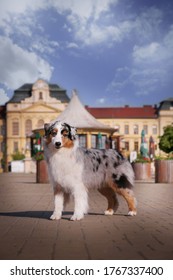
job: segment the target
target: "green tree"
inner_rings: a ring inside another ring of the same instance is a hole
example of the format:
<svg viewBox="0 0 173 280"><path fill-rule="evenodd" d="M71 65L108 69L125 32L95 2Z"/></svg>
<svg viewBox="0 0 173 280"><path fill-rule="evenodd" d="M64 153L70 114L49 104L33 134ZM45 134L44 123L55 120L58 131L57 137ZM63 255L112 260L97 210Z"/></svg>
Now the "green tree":
<svg viewBox="0 0 173 280"><path fill-rule="evenodd" d="M173 124L171 125L169 125L164 128L164 133L160 138L159 146L160 150L165 151L163 152L168 153L173 152Z"/></svg>

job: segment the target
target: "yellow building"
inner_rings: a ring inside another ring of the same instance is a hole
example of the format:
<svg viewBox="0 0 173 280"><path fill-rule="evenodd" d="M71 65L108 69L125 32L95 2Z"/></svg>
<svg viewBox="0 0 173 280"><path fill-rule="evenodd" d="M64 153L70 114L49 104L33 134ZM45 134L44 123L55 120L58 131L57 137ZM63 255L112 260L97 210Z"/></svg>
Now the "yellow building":
<svg viewBox="0 0 173 280"><path fill-rule="evenodd" d="M2 171L2 165L4 165L4 160L6 157L6 165L11 161L13 152L19 151L27 156L30 156L30 138L32 131L43 126L43 123L50 122L58 117L65 109L70 101L65 89L60 88L57 84L49 84L40 79L33 84L26 84L15 90L12 99L4 106L0 106L0 171ZM86 106L85 109L100 122L116 130L112 136L112 147L117 149L126 151L128 155L130 152L135 150L139 152L141 140L141 131L144 129L146 133L146 139L149 144L150 137L152 136L155 144L157 154L160 152L158 148L159 136L163 134L163 128L168 125L173 123L173 98L171 98L161 102L159 107L154 106L132 107L127 106L123 107L101 108L95 108ZM84 146L88 144L88 132L86 131L81 133L80 144ZM90 144L91 148L96 146L97 135L91 135ZM103 147L106 147L106 141L109 140L107 132L105 137L103 137L104 143ZM99 133L97 129L97 134Z"/></svg>
<svg viewBox="0 0 173 280"><path fill-rule="evenodd" d="M0 106L0 174L3 171L5 158L6 142L6 110L5 106Z"/></svg>
<svg viewBox="0 0 173 280"><path fill-rule="evenodd" d="M15 91L13 97L6 105L6 136L7 154L7 158L8 162L11 161L11 155L17 151L19 151L25 155L30 149L30 138L32 131L37 128L42 127L45 122L49 122L57 117L57 115L63 111L66 107L69 101L69 97L67 95L65 90L54 84L47 84L44 80L39 80L33 84L25 84L20 88Z"/></svg>
<svg viewBox="0 0 173 280"><path fill-rule="evenodd" d="M87 107L88 111L95 117L102 122L109 125L117 130L113 136L114 144L114 148L121 150L125 150L128 154L132 151L137 151L138 153L140 149L141 139L141 133L143 129L145 132L146 139L148 146L152 136L155 146L155 152L158 156L161 152L158 147L159 140L159 136L163 135L163 129L164 127L173 123L173 98L168 99L161 102L160 103L159 107L155 106L144 105L143 107L131 107L127 106L123 107L103 108L93 108Z"/></svg>

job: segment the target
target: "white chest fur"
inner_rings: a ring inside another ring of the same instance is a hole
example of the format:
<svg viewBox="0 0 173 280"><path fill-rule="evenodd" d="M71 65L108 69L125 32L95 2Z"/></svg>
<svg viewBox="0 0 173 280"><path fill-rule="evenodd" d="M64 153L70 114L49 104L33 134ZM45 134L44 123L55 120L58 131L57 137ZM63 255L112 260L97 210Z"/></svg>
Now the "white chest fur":
<svg viewBox="0 0 173 280"><path fill-rule="evenodd" d="M62 148L54 153L49 157L49 171L51 179L53 184L58 184L60 185L67 190L72 189L78 184L80 184L82 176L82 172L83 166L81 162L77 161L74 151L71 149Z"/></svg>

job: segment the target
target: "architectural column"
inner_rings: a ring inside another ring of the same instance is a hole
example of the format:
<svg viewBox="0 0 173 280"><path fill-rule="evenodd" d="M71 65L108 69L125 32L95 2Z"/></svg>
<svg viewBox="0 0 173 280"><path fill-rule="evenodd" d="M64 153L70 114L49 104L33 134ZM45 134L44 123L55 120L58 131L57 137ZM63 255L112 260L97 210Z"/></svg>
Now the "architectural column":
<svg viewBox="0 0 173 280"><path fill-rule="evenodd" d="M91 133L89 132L87 132L86 136L86 140L87 148L91 148Z"/></svg>

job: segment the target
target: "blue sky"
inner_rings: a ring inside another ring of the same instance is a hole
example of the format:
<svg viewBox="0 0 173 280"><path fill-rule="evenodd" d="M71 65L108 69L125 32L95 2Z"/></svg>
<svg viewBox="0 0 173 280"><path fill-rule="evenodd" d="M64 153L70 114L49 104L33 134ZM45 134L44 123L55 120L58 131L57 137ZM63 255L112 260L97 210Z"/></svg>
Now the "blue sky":
<svg viewBox="0 0 173 280"><path fill-rule="evenodd" d="M95 107L122 106L126 105L135 106L140 106L148 104L157 104L164 99L173 96L173 0L167 0L39 0L0 0L0 7L0 104L4 104L13 94L13 91L25 83L34 83L38 78L42 78L51 83L56 83L67 90L69 97L73 88L78 90L79 96L83 104Z"/></svg>

